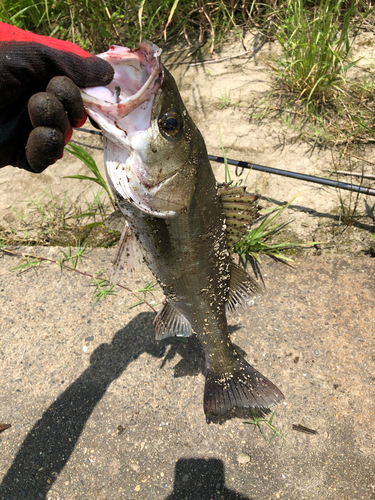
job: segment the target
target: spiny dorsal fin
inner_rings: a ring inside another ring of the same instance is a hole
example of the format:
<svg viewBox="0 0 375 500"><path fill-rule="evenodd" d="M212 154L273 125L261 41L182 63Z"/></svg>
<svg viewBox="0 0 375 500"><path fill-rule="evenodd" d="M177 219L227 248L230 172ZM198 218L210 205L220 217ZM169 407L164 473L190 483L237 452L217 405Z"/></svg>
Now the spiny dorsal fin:
<svg viewBox="0 0 375 500"><path fill-rule="evenodd" d="M246 186L235 187L231 187L227 184L219 186L218 193L221 199L224 214L226 221L226 233L228 250L232 251L234 245L242 239L257 218L260 208L258 204L259 195L250 194L246 192Z"/></svg>
<svg viewBox="0 0 375 500"><path fill-rule="evenodd" d="M191 326L188 320L174 307L172 303L166 300L158 311L153 323L155 327L156 335L156 340L161 340L172 336L183 337L187 337L191 336L192 332Z"/></svg>
<svg viewBox="0 0 375 500"><path fill-rule="evenodd" d="M109 229L122 232L113 262L113 267L110 279L111 284L119 283L125 263L128 271L131 271L140 265L143 260L143 252L141 246L133 234L125 217L120 210L117 210L108 216L104 224Z"/></svg>
<svg viewBox="0 0 375 500"><path fill-rule="evenodd" d="M248 302L256 295L260 295L261 288L257 282L242 268L233 261L230 264L230 287L226 309L226 313L232 313L237 309L242 306L246 307Z"/></svg>

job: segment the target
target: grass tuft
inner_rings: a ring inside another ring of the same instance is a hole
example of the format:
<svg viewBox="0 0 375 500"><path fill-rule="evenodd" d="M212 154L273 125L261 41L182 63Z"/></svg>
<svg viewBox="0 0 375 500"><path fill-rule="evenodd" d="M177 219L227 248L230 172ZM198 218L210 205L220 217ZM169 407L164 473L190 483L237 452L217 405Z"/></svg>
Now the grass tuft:
<svg viewBox="0 0 375 500"><path fill-rule="evenodd" d="M291 199L287 204L264 211L263 212L264 216L260 223L255 228L250 228L245 236L233 246L233 252L239 254L242 259L248 256L261 264L261 259L260 255L267 255L273 258L291 262L293 260L283 252L296 248L316 246L321 243L315 242L302 243L296 242L271 243L272 238L282 231L291 221L277 222L279 218L295 199L298 195Z"/></svg>
<svg viewBox="0 0 375 500"><path fill-rule="evenodd" d="M225 33L233 29L240 37L243 27L254 23L255 18L265 18L272 0L266 0L263 4L248 0L237 2L226 0L213 1L207 0L137 0L131 0L125 3L121 0L105 0L75 1L47 0L36 2L32 0L0 0L0 20L18 27L44 35L65 39L76 43L86 50L97 52L107 50L112 43L133 47L142 39L147 39L160 44L180 37L188 41L198 38L200 43L209 42L212 51L215 44L221 41Z"/></svg>
<svg viewBox="0 0 375 500"><path fill-rule="evenodd" d="M279 60L278 82L286 86L293 92L297 94L299 99L305 102L307 107L323 105L333 92L343 92L342 87L346 80L346 72L359 61L351 61L350 55L351 49L364 19L368 13L357 17L358 10L354 1L348 9L343 9L344 4L343 0L323 0L311 10L306 8L307 4L306 0L291 0L283 4L278 13L278 26L276 32L276 36L281 45L284 58Z"/></svg>

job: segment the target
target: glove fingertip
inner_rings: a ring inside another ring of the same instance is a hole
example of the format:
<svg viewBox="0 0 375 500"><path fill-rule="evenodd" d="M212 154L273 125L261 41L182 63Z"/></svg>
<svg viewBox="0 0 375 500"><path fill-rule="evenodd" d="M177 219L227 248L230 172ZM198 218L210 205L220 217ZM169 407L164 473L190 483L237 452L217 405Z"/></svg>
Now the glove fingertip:
<svg viewBox="0 0 375 500"><path fill-rule="evenodd" d="M80 87L84 87L105 86L109 84L113 79L114 75L114 68L106 61L97 56L93 56L85 61L87 68L83 77L85 81L83 85L78 82L74 82Z"/></svg>
<svg viewBox="0 0 375 500"><path fill-rule="evenodd" d="M26 149L26 158L31 168L38 173L42 171L57 160L63 157L65 143L64 136L60 130L41 126L36 128L30 133Z"/></svg>
<svg viewBox="0 0 375 500"><path fill-rule="evenodd" d="M86 119L86 114L84 110L83 103L80 91L76 84L69 78L65 76L57 76L51 79L45 91L52 94L60 101L66 112L71 125L76 128L76 124Z"/></svg>

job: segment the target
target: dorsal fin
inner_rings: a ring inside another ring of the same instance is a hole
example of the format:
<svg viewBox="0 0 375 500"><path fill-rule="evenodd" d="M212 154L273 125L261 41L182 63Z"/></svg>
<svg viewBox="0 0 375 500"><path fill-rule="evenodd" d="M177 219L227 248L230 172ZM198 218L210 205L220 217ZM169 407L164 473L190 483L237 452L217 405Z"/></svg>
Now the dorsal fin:
<svg viewBox="0 0 375 500"><path fill-rule="evenodd" d="M230 264L230 287L226 309L226 313L232 313L237 309L242 306L246 307L248 302L257 295L261 294L261 288L257 282L241 267L232 261Z"/></svg>
<svg viewBox="0 0 375 500"><path fill-rule="evenodd" d="M172 336L183 337L187 337L191 336L192 332L191 326L188 320L176 309L172 303L167 300L165 301L159 310L155 318L153 323L155 327L156 335L156 340L161 340Z"/></svg>
<svg viewBox="0 0 375 500"><path fill-rule="evenodd" d="M125 217L120 210L117 210L108 216L104 224L109 229L122 232L113 262L113 267L110 279L110 284L115 284L119 282L125 264L128 271L131 271L140 265L143 260L143 251L138 241L132 232L130 227Z"/></svg>
<svg viewBox="0 0 375 500"><path fill-rule="evenodd" d="M235 187L231 187L227 184L219 186L218 193L221 199L224 214L226 221L226 235L228 250L231 252L235 244L242 239L257 218L260 208L258 204L259 195L246 193L246 186Z"/></svg>

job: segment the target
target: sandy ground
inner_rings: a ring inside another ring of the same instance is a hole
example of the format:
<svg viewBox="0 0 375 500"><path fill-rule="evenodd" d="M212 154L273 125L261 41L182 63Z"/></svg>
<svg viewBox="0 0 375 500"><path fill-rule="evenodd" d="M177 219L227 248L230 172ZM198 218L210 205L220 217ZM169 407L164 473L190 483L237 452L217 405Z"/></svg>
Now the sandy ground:
<svg viewBox="0 0 375 500"><path fill-rule="evenodd" d="M313 149L311 145L296 141L297 131L282 126L280 121L268 119L259 120L251 119L250 115L255 103L267 100L271 86L270 62L278 54L276 43L267 43L256 57L225 59L243 52L242 44L233 42L222 47L220 56L226 60L216 64L192 65L180 64L187 50L167 53L164 57L167 66L174 76L188 110L204 136L209 154L222 156L219 134L220 127L227 156L231 158L312 175L326 176L328 170L333 168L333 157L338 158L331 149ZM256 192L262 195L261 206L268 207L283 204L298 195L285 218L293 220L285 234L285 239L308 242L315 241L325 242L321 247L325 253L339 253L366 254L373 251L374 243L370 236L374 231L374 215L375 197L360 195L357 213L364 216L351 227L342 224L340 202L340 196L344 203L354 205L355 195L309 183L254 171L245 171L237 180L235 168L231 168L232 178L247 185L250 192ZM62 178L66 175L87 174L87 168L67 152L64 158L41 174L35 175L8 167L0 170L0 227L18 230L20 226L20 214L26 215L31 206L30 198L36 199L43 191L61 199L66 192L72 203L84 204L85 198L92 199L96 187L93 183ZM88 148L103 172L102 148L100 139L77 130L72 139ZM374 163L368 163L352 158L353 164L358 172L363 168L366 173L374 173L375 155L373 144L363 144L354 151L355 155ZM360 64L369 65L375 61L372 33L365 33L360 37L354 56L362 59ZM213 163L213 169L219 181L224 181L224 165ZM231 105L220 110L223 96L230 96ZM258 43L250 33L246 41L251 48ZM345 176L342 181L357 183L357 179L351 180ZM374 187L374 181L365 181L365 186Z"/></svg>
<svg viewBox="0 0 375 500"><path fill-rule="evenodd" d="M281 388L287 400L277 408L274 425L287 439L283 447L279 436L269 445L273 433L265 429L267 440L253 426L245 424L246 416L208 424L203 413L204 364L193 348L174 340L156 343L152 323L153 314L145 307L126 309L135 300L125 291L94 306L87 279L49 264L28 273L9 272L20 262L18 257L4 256L0 262L0 424L11 424L11 428L0 433L0 500L40 499L63 500L89 499L248 500L288 499L367 500L375 498L374 415L374 334L375 330L374 261L369 256L375 224L370 216L349 229L339 225L337 192L278 177L250 172L247 184L262 194L262 205L280 204L301 193L292 206L293 224L289 226L290 236L305 241L327 241L324 252L334 254L297 257L293 267L265 260L262 272L268 292L245 313L230 320L233 341L252 364ZM188 108L204 136L210 153L220 155L218 124L228 157L320 176L331 163L331 152L291 143L295 133L281 128L279 122L252 122L242 107L220 108L219 98L226 92L243 103L265 98L271 85L266 63L274 52L274 45L264 46L257 61L237 59L203 67L167 64L175 77ZM38 176L7 167L0 171L0 226L17 228L17 213L28 209L23 200L51 189L56 197L68 192L73 202L83 203L93 187L85 181L63 180L62 176L86 172L85 167L66 154L64 159ZM114 249L93 249L81 268L90 272L109 271ZM101 140L78 131L73 140L86 144L102 169ZM152 278L145 268L126 277L126 284L134 290ZM18 248L56 259L59 254L58 248ZM316 435L303 434L292 429L294 423L319 431ZM362 198L360 210L371 212L374 200ZM365 145L360 155L375 162L373 149ZM240 44L226 47L222 54L242 52ZM223 166L213 165L219 181L224 179ZM368 61L374 56L366 46Z"/></svg>

